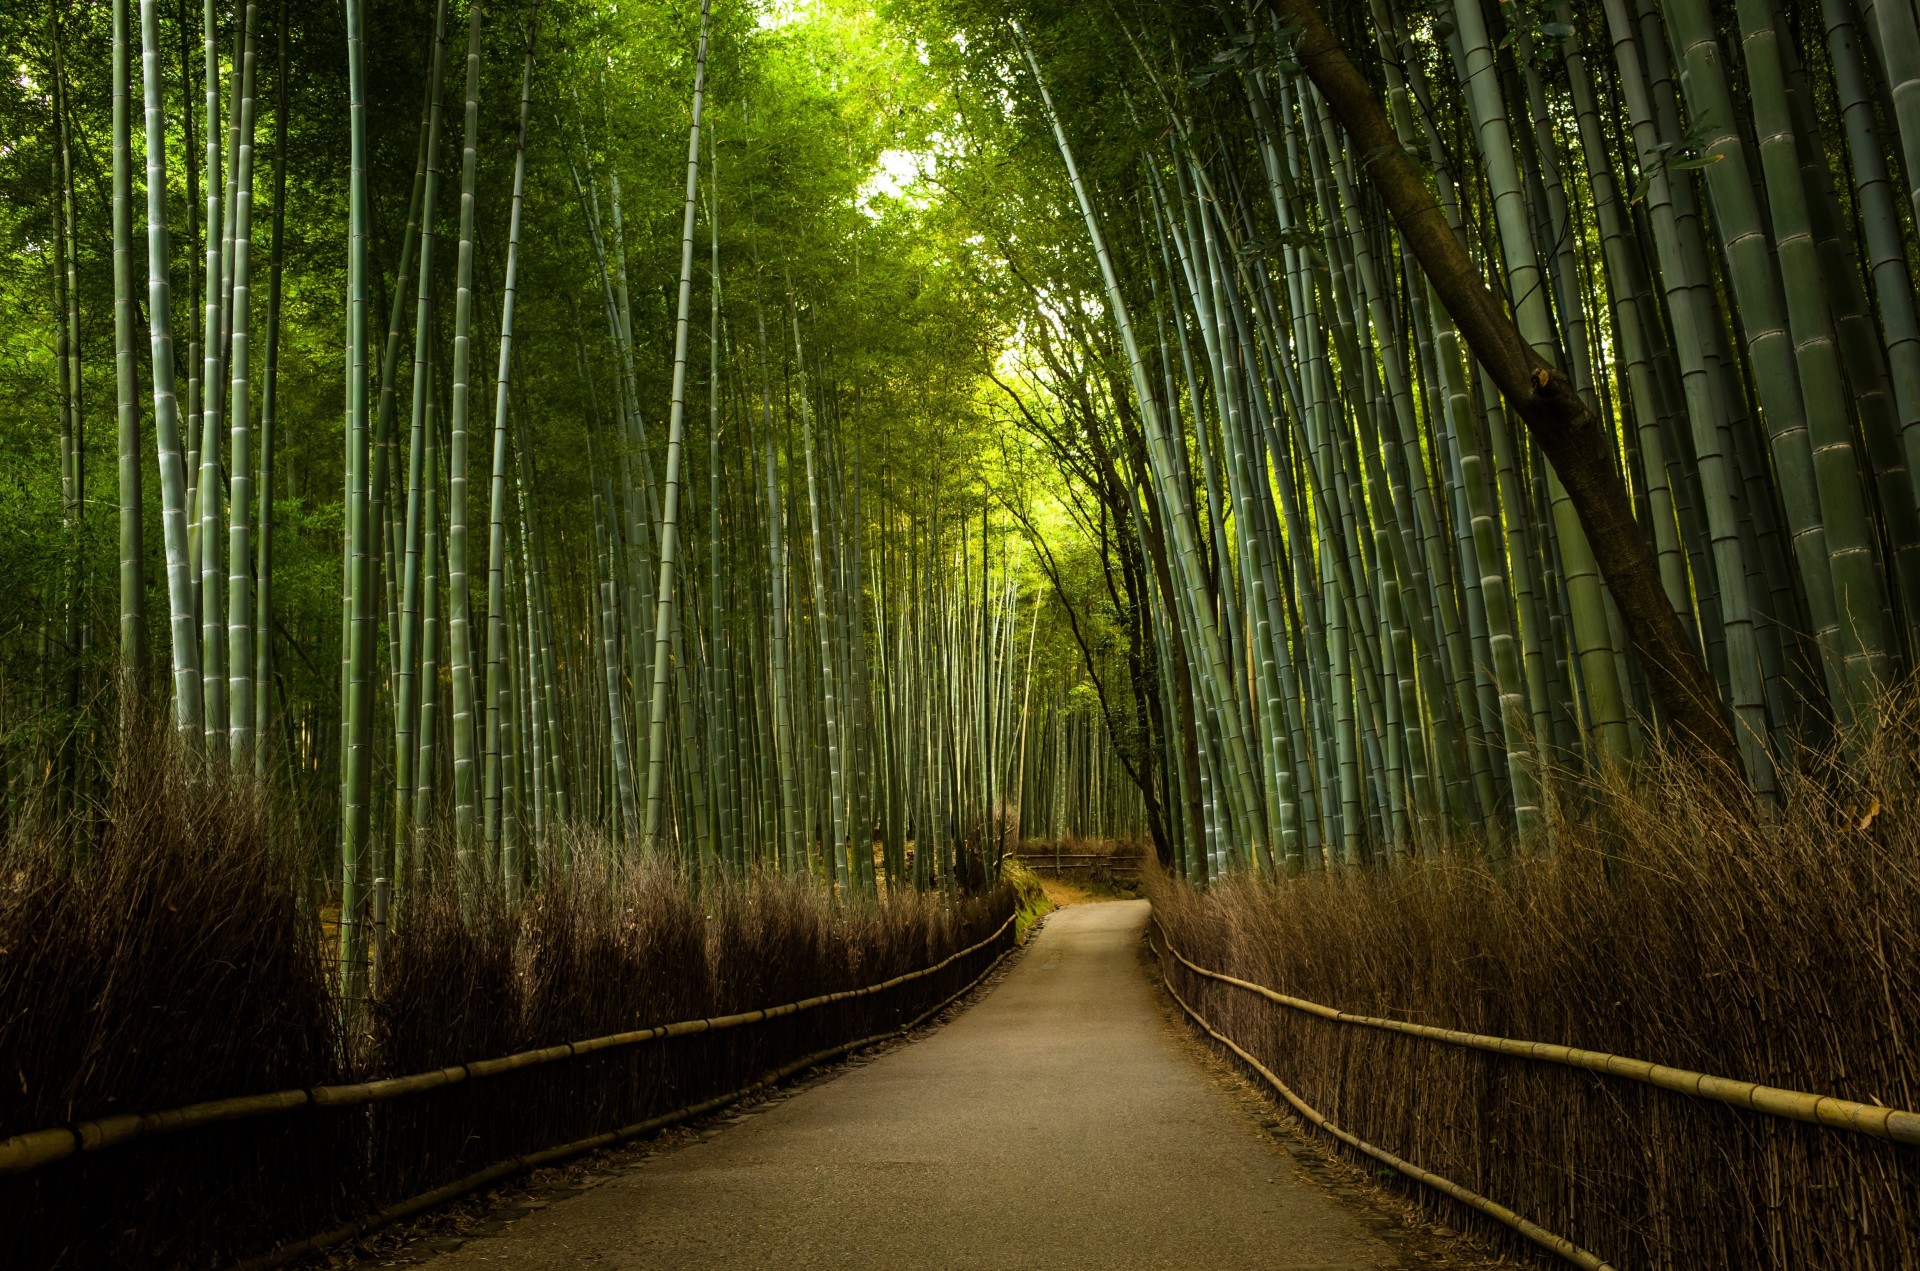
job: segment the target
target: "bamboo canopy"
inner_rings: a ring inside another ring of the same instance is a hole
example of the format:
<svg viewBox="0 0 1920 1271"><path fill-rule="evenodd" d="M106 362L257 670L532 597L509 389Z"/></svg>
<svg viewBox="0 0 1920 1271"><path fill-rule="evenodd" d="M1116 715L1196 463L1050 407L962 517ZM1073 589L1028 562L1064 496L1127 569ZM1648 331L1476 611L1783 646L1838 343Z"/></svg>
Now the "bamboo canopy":
<svg viewBox="0 0 1920 1271"><path fill-rule="evenodd" d="M334 14L340 68L323 109L299 0L206 2L196 12L121 5L36 28L32 77L54 118L41 220L55 459L46 508L59 527L20 568L38 616L6 635L12 773L77 772L94 700L142 693L162 660L175 729L206 765L292 797L340 912L341 964L357 984L384 912L442 879L517 902L578 825L609 827L621 858L674 860L690 880L763 870L813 875L837 893L976 886L1022 836L1148 837L1165 865L1195 880L1381 863L1461 841L1492 856L1547 846L1548 809L1581 800L1589 778L1673 749L1718 772L1728 802L1770 816L1792 755L1874 726L1879 701L1913 669L1920 574L1920 349L1913 291L1914 17L1901 5L1626 0L1507 13L1470 0L1383 0L1331 15L1301 0L1210 8L937 5L795 17L792 36L707 4L641 30L623 9L433 2L369 19L360 0ZM117 500L88 500L88 388L111 369ZM921 104L914 123L873 105L881 79ZM97 192L72 170L97 137L108 160ZM339 163L312 157L327 109L338 115ZM862 128L824 142L822 101ZM115 587L85 548L112 534ZM131 127L136 38L145 129ZM132 235L145 207L145 303Z"/></svg>

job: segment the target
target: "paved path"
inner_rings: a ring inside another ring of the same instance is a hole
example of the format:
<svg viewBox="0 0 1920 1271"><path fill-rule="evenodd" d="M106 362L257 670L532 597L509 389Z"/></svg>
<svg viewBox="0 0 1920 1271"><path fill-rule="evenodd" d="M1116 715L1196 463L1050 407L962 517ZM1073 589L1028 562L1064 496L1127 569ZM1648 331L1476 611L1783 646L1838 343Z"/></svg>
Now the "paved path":
<svg viewBox="0 0 1920 1271"><path fill-rule="evenodd" d="M1404 1265L1359 1210L1308 1179L1170 1032L1137 956L1146 902L1079 905L1056 912L1001 984L936 1033L839 1075L685 1148L657 1156L433 1262L439 1271L473 1268L834 1268L903 1271L919 1268L1272 1268L1278 1271L1343 1271Z"/></svg>

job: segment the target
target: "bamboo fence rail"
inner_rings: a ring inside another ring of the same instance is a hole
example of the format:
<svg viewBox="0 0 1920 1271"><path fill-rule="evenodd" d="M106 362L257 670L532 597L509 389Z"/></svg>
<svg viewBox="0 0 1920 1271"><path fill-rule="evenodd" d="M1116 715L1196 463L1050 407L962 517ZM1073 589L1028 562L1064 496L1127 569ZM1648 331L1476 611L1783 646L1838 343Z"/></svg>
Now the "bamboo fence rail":
<svg viewBox="0 0 1920 1271"><path fill-rule="evenodd" d="M1373 1145L1325 1118L1254 1056L1217 1029L1167 984L1169 995L1201 1029L1230 1050L1275 1088L1301 1115L1336 1138L1414 1180L1442 1192L1519 1233L1533 1243L1586 1271L1615 1271L1612 1265L1593 1253L1523 1217L1504 1205ZM1192 966L1174 950L1161 929L1161 943L1185 965ZM1229 981L1249 988L1244 982Z"/></svg>
<svg viewBox="0 0 1920 1271"><path fill-rule="evenodd" d="M1354 1014L1288 995L1193 963L1172 946L1156 916L1153 923L1170 955L1195 974L1250 992L1273 1002L1335 1022L1426 1038L1452 1045L1556 1064L1636 1081L1685 1095L1711 1100L1760 1113L1852 1131L1900 1143L1920 1146L1920 1113L1706 1074L1618 1055L1553 1044L1483 1035L1384 1018Z"/></svg>
<svg viewBox="0 0 1920 1271"><path fill-rule="evenodd" d="M363 1082L309 1087L203 1102L158 1112L97 1118L25 1133L0 1142L0 1176L23 1173L61 1159L160 1134L289 1111L302 1106L341 1108L387 1101L467 1081L483 1079L578 1056L629 1047L657 1040L722 1031L782 1018L836 1003L873 995L934 974L1001 939L1019 916L1016 910L991 935L927 967L856 989L843 990L766 1008L627 1031L434 1070Z"/></svg>
<svg viewBox="0 0 1920 1271"><path fill-rule="evenodd" d="M1030 854L1023 853L1019 855L1020 861L1029 868L1085 869L1100 866L1133 873L1139 872L1143 867L1137 860L1116 857L1099 853L1055 853L1038 852Z"/></svg>
<svg viewBox="0 0 1920 1271"><path fill-rule="evenodd" d="M717 1110L812 1067L843 1055L909 1032L978 987L1014 950L1010 946L965 985L897 1029L884 1031L808 1054L739 1089L629 1125L540 1151L512 1157L450 1183L384 1207L360 1220L276 1249L238 1265L233 1271L264 1271L338 1245L504 1179L626 1141ZM929 968L885 982L890 985L931 973L995 941L1019 915L1015 913L991 936ZM835 995L842 997L877 991L885 985Z"/></svg>

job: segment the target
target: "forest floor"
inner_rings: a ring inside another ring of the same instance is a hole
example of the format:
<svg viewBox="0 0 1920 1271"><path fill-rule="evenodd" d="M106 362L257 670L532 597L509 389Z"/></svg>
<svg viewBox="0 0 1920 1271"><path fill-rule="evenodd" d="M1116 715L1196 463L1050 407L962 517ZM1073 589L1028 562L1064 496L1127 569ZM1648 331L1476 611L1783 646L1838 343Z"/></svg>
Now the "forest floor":
<svg viewBox="0 0 1920 1271"><path fill-rule="evenodd" d="M1056 908L1079 904L1139 899L1139 891L1131 886L1117 885L1084 876L1061 877L1035 874L1036 879L1047 900Z"/></svg>
<svg viewBox="0 0 1920 1271"><path fill-rule="evenodd" d="M1091 888L1067 879L1043 877L1039 879L1039 885L1047 900L1057 908L1088 903L1108 898L1096 894Z"/></svg>
<svg viewBox="0 0 1920 1271"><path fill-rule="evenodd" d="M628 1153L557 1171L361 1249L361 1266L431 1262L440 1271L486 1268L994 1268L1036 1265L1064 1268L1260 1267L1297 1271L1493 1267L1497 1260L1448 1230L1421 1225L1411 1206L1307 1140L1178 1022L1141 954L1146 902L1083 903L1085 889L1049 882L1057 910L983 998L922 1039L854 1059L799 1086Z"/></svg>

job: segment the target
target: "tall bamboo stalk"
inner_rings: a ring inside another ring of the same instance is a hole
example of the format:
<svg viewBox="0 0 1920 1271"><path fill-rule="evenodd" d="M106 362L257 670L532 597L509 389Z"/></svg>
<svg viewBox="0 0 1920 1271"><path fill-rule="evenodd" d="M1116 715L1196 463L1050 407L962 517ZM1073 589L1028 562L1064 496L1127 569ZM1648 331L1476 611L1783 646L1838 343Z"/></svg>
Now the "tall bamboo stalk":
<svg viewBox="0 0 1920 1271"><path fill-rule="evenodd" d="M415 339L411 378L411 408L407 450L408 460L399 608L398 663L395 675L395 885L404 889L410 879L400 860L414 824L411 808L419 775L421 673L416 671L421 646L422 501L432 477L426 463L429 407L433 391L431 341L435 301L434 271L435 221L439 198L443 92L448 34L446 0L437 0L427 94L427 131L420 207Z"/></svg>
<svg viewBox="0 0 1920 1271"><path fill-rule="evenodd" d="M369 496L368 324L369 198L367 169L364 12L360 0L350 0L347 17L347 52L349 87L350 154L346 382L347 497L345 535L349 570L345 588L349 607L348 692L342 704L344 765L340 940L341 980L345 1002L357 1006L367 990L368 905L373 879L360 876L374 865L369 817L373 760L374 563Z"/></svg>
<svg viewBox="0 0 1920 1271"><path fill-rule="evenodd" d="M681 253L663 506L661 515L649 732L647 796L644 838L649 850L658 852L667 759L666 728L670 647L675 619L673 590L678 551L680 476L685 414L686 379L693 258L693 236L697 203L700 129L705 86L710 0L702 0L689 138L681 240Z"/></svg>
<svg viewBox="0 0 1920 1271"><path fill-rule="evenodd" d="M140 427L134 326L136 305L133 292L131 107L130 0L114 0L112 10L112 231L119 512L119 614L123 712L130 706L147 673L145 592L144 497L140 456Z"/></svg>
<svg viewBox="0 0 1920 1271"><path fill-rule="evenodd" d="M204 137L205 155L202 176L206 201L206 251L204 276L201 378L201 407L198 470L193 492L193 540L197 577L196 603L201 613L201 666L208 751L218 761L225 761L228 751L227 689L219 543L220 429L222 416L224 261L223 238L229 206L223 191L218 30L213 0L205 0L203 11Z"/></svg>
<svg viewBox="0 0 1920 1271"><path fill-rule="evenodd" d="M253 475L250 378L251 356L251 268L255 111L255 49L257 30L257 3L247 0L241 98L237 104L238 136L234 189L230 342L230 477L227 600L227 648L229 652L230 754L235 771L251 770L255 764L254 606L251 592Z"/></svg>
<svg viewBox="0 0 1920 1271"><path fill-rule="evenodd" d="M507 657L508 623L505 570L507 566L506 519L509 391L526 169L527 131L531 110L533 71L538 9L530 16L523 70L504 284L501 304L490 511L488 628L486 698L488 743L485 769L486 828L490 851L501 850L503 790L501 716L510 706L508 678L513 668ZM521 866L515 842L500 863L509 896L517 896Z"/></svg>
<svg viewBox="0 0 1920 1271"><path fill-rule="evenodd" d="M274 669L273 546L274 468L278 399L278 376L283 294L288 114L288 39L287 0L280 0L277 30L273 215L267 323L264 353L261 408L255 580L254 749L256 778L264 778L270 761L270 706Z"/></svg>
<svg viewBox="0 0 1920 1271"><path fill-rule="evenodd" d="M462 161L460 231L456 268L448 488L447 561L449 588L449 655L456 850L464 874L472 852L478 801L475 776L474 682L471 628L471 589L468 568L468 462L471 383L471 341L474 271L481 10L477 0L470 0Z"/></svg>
<svg viewBox="0 0 1920 1271"><path fill-rule="evenodd" d="M181 446L179 405L175 392L167 206L166 128L157 0L141 0L142 68L145 117L148 247L148 304L156 437L163 534L169 601L175 726L185 739L197 743L202 724L202 686L188 550L186 476Z"/></svg>

